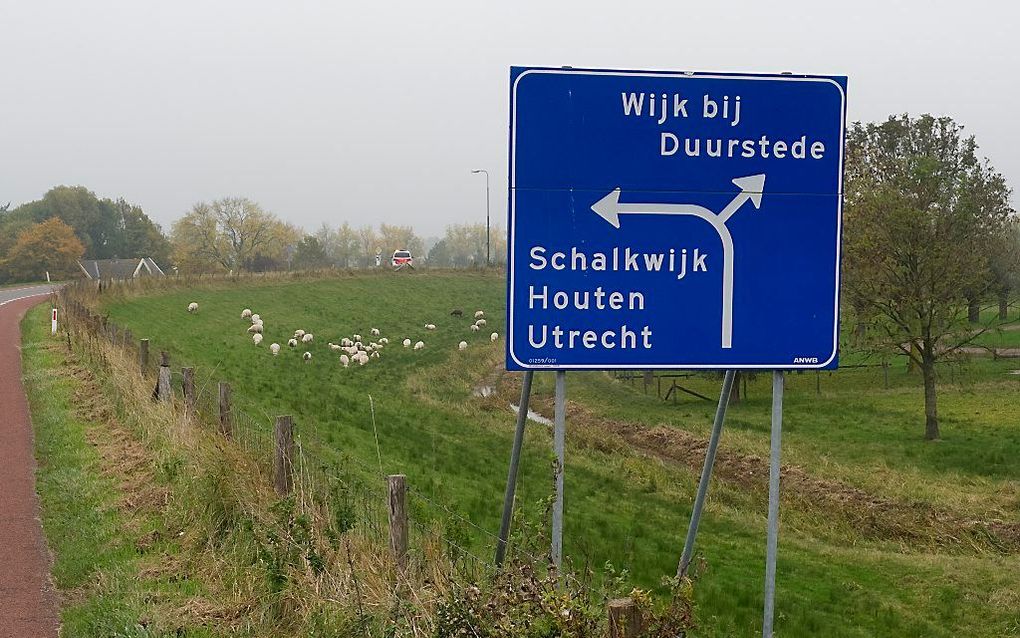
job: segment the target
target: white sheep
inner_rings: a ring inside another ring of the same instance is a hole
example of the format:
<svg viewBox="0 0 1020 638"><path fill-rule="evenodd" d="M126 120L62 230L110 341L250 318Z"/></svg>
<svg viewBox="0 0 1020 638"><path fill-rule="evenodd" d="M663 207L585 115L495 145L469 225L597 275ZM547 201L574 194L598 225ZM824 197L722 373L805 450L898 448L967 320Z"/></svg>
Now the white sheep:
<svg viewBox="0 0 1020 638"><path fill-rule="evenodd" d="M252 317L252 312L250 309L246 308L242 310L241 317L243 319L247 319Z"/></svg>
<svg viewBox="0 0 1020 638"><path fill-rule="evenodd" d="M345 348L344 350L348 355L353 356L357 355L359 351L358 348L352 345Z"/></svg>
<svg viewBox="0 0 1020 638"><path fill-rule="evenodd" d="M486 321L485 319L478 319L475 323L474 325L481 327L485 326L487 322Z"/></svg>
<svg viewBox="0 0 1020 638"><path fill-rule="evenodd" d="M368 363L369 359L368 355L364 353L359 353L355 358L358 364L363 366Z"/></svg>
<svg viewBox="0 0 1020 638"><path fill-rule="evenodd" d="M493 342L497 341L500 335L496 332L492 332L490 335L490 341Z"/></svg>
<svg viewBox="0 0 1020 638"><path fill-rule="evenodd" d="M477 319L484 317L484 312L481 310L479 310L474 313L474 318Z"/></svg>
<svg viewBox="0 0 1020 638"><path fill-rule="evenodd" d="M291 338L293 339L288 340L288 346L292 348L296 348L298 344L298 343L297 339Z"/></svg>
<svg viewBox="0 0 1020 638"><path fill-rule="evenodd" d="M436 330L436 325L434 324L425 324L425 326L424 326L426 330Z"/></svg>
<svg viewBox="0 0 1020 638"><path fill-rule="evenodd" d="M415 350L419 350L424 349L425 345L423 341L417 341L414 345L413 349Z"/></svg>
<svg viewBox="0 0 1020 638"><path fill-rule="evenodd" d="M410 347L412 342L409 338L405 338L404 340L403 338L402 344L404 348Z"/></svg>
<svg viewBox="0 0 1020 638"><path fill-rule="evenodd" d="M193 313L197 311L199 306L197 302L193 302L188 305L187 310L189 313Z"/></svg>
<svg viewBox="0 0 1020 638"><path fill-rule="evenodd" d="M295 331L294 336L297 340L303 338L306 333L304 330L299 329Z"/></svg>
<svg viewBox="0 0 1020 638"><path fill-rule="evenodd" d="M341 339L340 345L344 347L347 347L353 345L353 341L350 339L346 337L345 337Z"/></svg>
<svg viewBox="0 0 1020 638"><path fill-rule="evenodd" d="M260 345L263 339L263 335L259 333L257 333L252 336L253 341L256 346Z"/></svg>
<svg viewBox="0 0 1020 638"><path fill-rule="evenodd" d="M302 343L303 343L307 344L312 342L314 338L312 334L310 333L305 333L301 338Z"/></svg>
<svg viewBox="0 0 1020 638"><path fill-rule="evenodd" d="M270 350L273 356L277 356L279 354L280 350L280 345L277 343L272 343L270 346Z"/></svg>
<svg viewBox="0 0 1020 638"><path fill-rule="evenodd" d="M340 362L343 366L345 368L349 367L350 360L347 354L341 354L339 358Z"/></svg>
<svg viewBox="0 0 1020 638"><path fill-rule="evenodd" d="M461 341L458 345L459 350L464 350L468 347L466 346L468 345L466 341Z"/></svg>
<svg viewBox="0 0 1020 638"><path fill-rule="evenodd" d="M371 353L370 357L373 358L380 358L380 353L377 351L375 351Z"/></svg>
<svg viewBox="0 0 1020 638"><path fill-rule="evenodd" d="M478 332L480 329L481 328L477 325L473 324L469 327L470 330L474 332Z"/></svg>
<svg viewBox="0 0 1020 638"><path fill-rule="evenodd" d="M254 324L247 329L248 334L262 334L264 327L262 323L257 323L259 324Z"/></svg>
<svg viewBox="0 0 1020 638"><path fill-rule="evenodd" d="M389 343L389 342L388 338L384 337L383 337L379 339L379 343L385 345Z"/></svg>
<svg viewBox="0 0 1020 638"><path fill-rule="evenodd" d="M330 343L329 342L328 346L331 350L335 352L339 352L342 350L342 346L336 344Z"/></svg>
<svg viewBox="0 0 1020 638"><path fill-rule="evenodd" d="M355 334L351 336L354 342L361 342L363 337L359 334Z"/></svg>
<svg viewBox="0 0 1020 638"><path fill-rule="evenodd" d="M305 351L302 356L305 361L310 361L312 357L312 356L311 352Z"/></svg>
<svg viewBox="0 0 1020 638"><path fill-rule="evenodd" d="M260 315L258 314L252 314L251 316L250 314L250 319L253 324L262 322Z"/></svg>
<svg viewBox="0 0 1020 638"><path fill-rule="evenodd" d="M369 333L373 336L378 336L381 334L380 333L379 329L375 328L371 328Z"/></svg>

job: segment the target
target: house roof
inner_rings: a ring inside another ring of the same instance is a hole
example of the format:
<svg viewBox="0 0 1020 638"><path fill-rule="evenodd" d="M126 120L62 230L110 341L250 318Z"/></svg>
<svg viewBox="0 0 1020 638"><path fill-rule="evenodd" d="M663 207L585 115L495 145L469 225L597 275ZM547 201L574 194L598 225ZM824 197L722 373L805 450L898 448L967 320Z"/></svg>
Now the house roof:
<svg viewBox="0 0 1020 638"><path fill-rule="evenodd" d="M162 269L150 258L135 258L131 259L79 260L79 266L89 279L128 279L137 277L143 274L158 276L164 275Z"/></svg>

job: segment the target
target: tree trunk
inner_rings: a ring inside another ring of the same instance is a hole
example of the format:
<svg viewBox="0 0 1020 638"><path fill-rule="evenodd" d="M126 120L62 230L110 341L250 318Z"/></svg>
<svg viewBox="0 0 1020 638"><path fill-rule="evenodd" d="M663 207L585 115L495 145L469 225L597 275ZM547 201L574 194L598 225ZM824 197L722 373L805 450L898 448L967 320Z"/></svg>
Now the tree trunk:
<svg viewBox="0 0 1020 638"><path fill-rule="evenodd" d="M929 355L924 355L921 366L924 380L925 406L925 438L928 440L938 440L940 435L937 412L937 404L934 359Z"/></svg>
<svg viewBox="0 0 1020 638"><path fill-rule="evenodd" d="M734 375L729 401L729 405L735 405L740 403L741 396L740 389L740 379L742 375L740 371L736 371Z"/></svg>
<svg viewBox="0 0 1020 638"><path fill-rule="evenodd" d="M968 301L968 318L969 322L974 323L978 323L980 320L980 306L977 300L972 299Z"/></svg>
<svg viewBox="0 0 1020 638"><path fill-rule="evenodd" d="M1008 319L1008 295L1004 292L999 296L999 319L1003 321Z"/></svg>

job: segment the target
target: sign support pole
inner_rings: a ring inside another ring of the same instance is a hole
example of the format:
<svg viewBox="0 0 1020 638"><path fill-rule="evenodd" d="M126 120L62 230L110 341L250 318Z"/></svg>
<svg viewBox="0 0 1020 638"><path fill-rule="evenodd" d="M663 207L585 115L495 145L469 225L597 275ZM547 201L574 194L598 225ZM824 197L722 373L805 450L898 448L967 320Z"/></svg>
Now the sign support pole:
<svg viewBox="0 0 1020 638"><path fill-rule="evenodd" d="M717 449L735 375L735 370L726 370L724 378L721 393L703 468L681 559L678 568L677 575L681 577L685 576L692 558L695 541L714 463Z"/></svg>
<svg viewBox="0 0 1020 638"><path fill-rule="evenodd" d="M555 376L554 440L554 448L557 460L555 474L555 486L556 492L552 515L552 559L558 570L562 567L563 508L564 504L565 431L566 391L566 371L556 371Z"/></svg>
<svg viewBox="0 0 1020 638"><path fill-rule="evenodd" d="M779 523L779 496L781 465L780 460L782 420L782 410L784 387L784 372L777 370L773 372L773 394L770 461L767 541L763 638L772 638L773 634L776 570Z"/></svg>
<svg viewBox="0 0 1020 638"><path fill-rule="evenodd" d="M501 566L505 557L514 503L520 457L528 411L533 375L532 369L524 372L521 397L517 417L516 426L505 494L503 512L494 561L497 567Z"/></svg>

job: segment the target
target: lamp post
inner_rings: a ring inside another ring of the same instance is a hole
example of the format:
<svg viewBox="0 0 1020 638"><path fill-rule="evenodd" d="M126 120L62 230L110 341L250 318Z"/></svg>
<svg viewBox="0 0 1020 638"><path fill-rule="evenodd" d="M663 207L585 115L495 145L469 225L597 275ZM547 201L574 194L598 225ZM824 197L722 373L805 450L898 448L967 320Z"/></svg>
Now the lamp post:
<svg viewBox="0 0 1020 638"><path fill-rule="evenodd" d="M485 169L472 169L472 174L484 173L486 178L486 262L487 266L491 265L490 244L490 226L489 187L489 172Z"/></svg>

